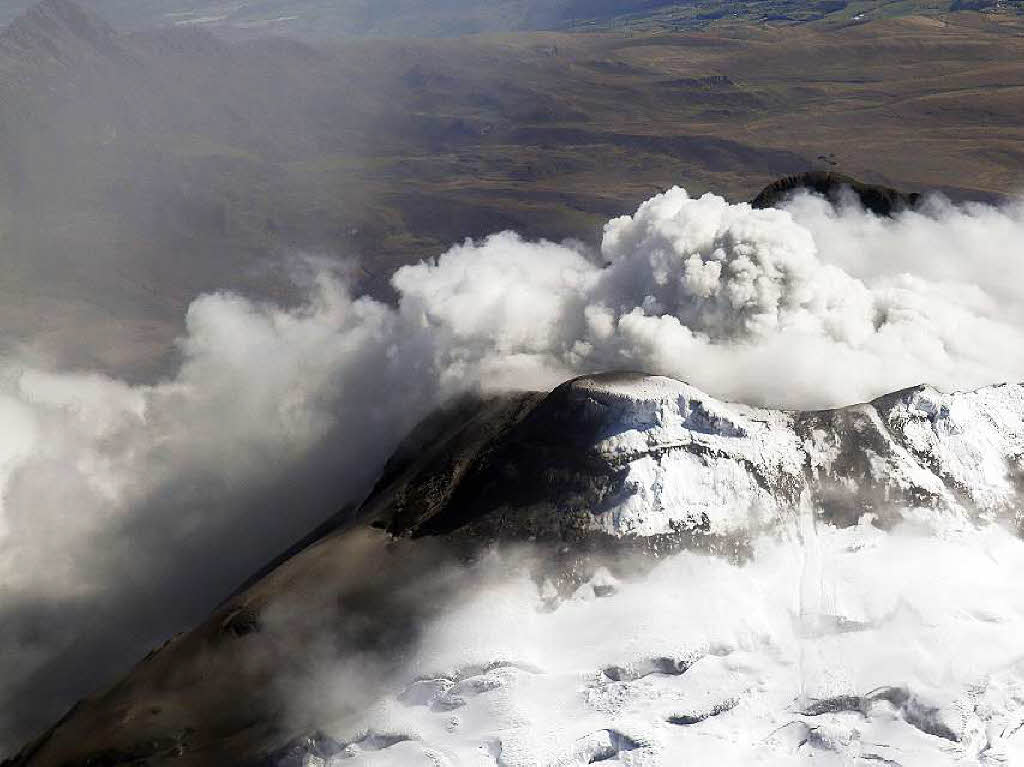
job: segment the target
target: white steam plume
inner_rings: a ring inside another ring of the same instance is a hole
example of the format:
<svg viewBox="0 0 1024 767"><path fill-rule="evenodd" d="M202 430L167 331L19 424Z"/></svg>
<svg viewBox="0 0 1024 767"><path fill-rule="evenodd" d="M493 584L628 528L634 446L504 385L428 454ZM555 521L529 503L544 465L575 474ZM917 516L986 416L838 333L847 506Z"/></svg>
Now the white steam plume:
<svg viewBox="0 0 1024 767"><path fill-rule="evenodd" d="M946 390L1024 378L1023 281L1008 278L1024 269L1024 207L954 207L940 200L891 220L808 197L797 198L786 210L753 210L709 194L697 200L676 188L645 203L634 215L609 221L598 257L574 245L524 241L511 232L456 246L433 262L402 268L394 276L398 306L351 296L342 282L325 274L316 282L307 305L290 311L225 293L201 297L189 309L182 367L171 380L136 387L102 376L55 373L8 361L0 374L0 409L6 429L0 443L0 591L0 708L15 718L6 727L20 735L53 715L2 703L30 686L38 700L69 702L171 631L187 626L265 559L340 504L361 494L402 433L446 396L471 388L548 387L576 373L609 368L632 368L673 375L724 398L791 407L844 405L924 380Z"/></svg>
<svg viewBox="0 0 1024 767"><path fill-rule="evenodd" d="M401 269L393 279L402 296L402 314L418 313L441 341L439 370L486 381L509 363L547 373L548 383L570 371L630 366L677 376L723 398L791 407L816 407L854 402L924 381L942 388L973 387L1024 374L1019 287L986 291L977 275L998 261L1010 273L1021 268L1024 216L1019 208L956 210L946 219L910 213L889 222L854 209L836 215L824 202L797 201L797 214L732 205L712 194L693 200L678 188L645 202L635 215L612 220L606 227L601 252L608 268L591 265L572 247L548 243L528 244L507 233L452 249L435 262ZM892 252L904 253L914 241L928 246L903 260L979 263L927 271L932 280L893 269ZM841 243L856 238L860 277L832 263L851 256ZM997 238L980 218L999 221ZM944 213L952 209L936 202L934 210ZM987 284L997 286L1000 278L988 275ZM948 278L955 267L961 279Z"/></svg>

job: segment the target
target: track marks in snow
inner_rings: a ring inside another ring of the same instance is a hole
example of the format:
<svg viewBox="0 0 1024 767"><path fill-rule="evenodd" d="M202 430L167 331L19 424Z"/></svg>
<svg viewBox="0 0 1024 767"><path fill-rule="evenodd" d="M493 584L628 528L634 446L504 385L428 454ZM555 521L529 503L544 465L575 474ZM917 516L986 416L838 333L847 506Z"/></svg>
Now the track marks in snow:
<svg viewBox="0 0 1024 767"><path fill-rule="evenodd" d="M731 710L739 704L738 698L730 698L723 701L716 703L705 709L699 709L686 713L675 714L668 717L667 722L674 725L691 725L698 724L706 720Z"/></svg>
<svg viewBox="0 0 1024 767"><path fill-rule="evenodd" d="M576 740L562 752L543 764L543 767L567 767L579 765L599 764L615 760L624 754L642 749L644 744L615 729L600 729ZM522 763L516 759L506 762L500 741L496 741L496 748L492 751L497 767L518 767Z"/></svg>
<svg viewBox="0 0 1024 767"><path fill-rule="evenodd" d="M643 678L652 674L681 675L688 671L701 656L678 658L661 656L647 659L635 663L622 666L614 665L603 668L601 673L613 682L628 682Z"/></svg>
<svg viewBox="0 0 1024 767"><path fill-rule="evenodd" d="M953 742L959 741L960 737L943 719L939 708L928 703L904 687L896 686L889 686L876 689L863 696L845 695L811 701L800 713L804 716L813 717L846 712L855 712L866 718L870 717L874 708L881 704L889 704L903 719L906 723L925 734L941 738Z"/></svg>
<svg viewBox="0 0 1024 767"><path fill-rule="evenodd" d="M488 664L466 666L449 675L421 678L408 685L397 697L400 702L408 706L425 706L438 712L450 711L463 707L469 698L504 687L509 683L504 674L496 673L511 669L522 673L537 674L540 670L530 665L504 661L496 661Z"/></svg>

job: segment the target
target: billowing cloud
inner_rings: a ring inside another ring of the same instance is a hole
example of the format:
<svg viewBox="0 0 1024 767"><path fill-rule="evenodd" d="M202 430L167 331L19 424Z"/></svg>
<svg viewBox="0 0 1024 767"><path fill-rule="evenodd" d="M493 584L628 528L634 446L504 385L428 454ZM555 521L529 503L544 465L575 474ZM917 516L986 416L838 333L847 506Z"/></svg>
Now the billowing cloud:
<svg viewBox="0 0 1024 767"><path fill-rule="evenodd" d="M892 219L880 219L851 205L834 208L818 198L799 197L784 210L757 210L710 195L695 199L675 188L607 224L599 251L501 234L455 246L435 260L402 268L393 276L397 305L351 295L343 281L324 272L300 307L283 308L227 293L203 296L191 304L177 374L155 384L133 385L103 376L47 370L7 359L0 374L0 629L3 726L11 743L170 633L190 625L259 565L328 514L364 493L389 452L409 427L446 397L467 389L547 388L576 373L612 368L641 369L679 377L720 397L788 407L842 405L923 381L948 390L1024 378L1024 280L1024 207L952 206L940 200Z"/></svg>
<svg viewBox="0 0 1024 767"><path fill-rule="evenodd" d="M0 450L0 632L3 723L16 741L123 668L142 651L192 624L268 559L367 488L397 439L436 403L436 382L416 370L414 352L396 350L398 316L382 303L353 299L325 276L313 289L307 304L292 310L256 304L232 294L207 295L192 303L181 347L183 362L175 378L145 386L132 386L106 377L39 370L8 362L0 376L0 407L5 427Z"/></svg>
<svg viewBox="0 0 1024 767"><path fill-rule="evenodd" d="M944 388L972 387L1024 375L1020 289L1003 285L997 274L1021 270L1024 216L1019 208L954 207L937 199L924 211L884 220L853 206L836 210L819 198L799 197L788 210L756 210L709 194L695 200L677 187L644 203L635 214L612 220L606 225L598 264L570 245L525 242L509 232L455 248L434 261L402 269L394 276L404 318L427 326L438 341L438 371L489 385L518 379L501 371L530 370L546 384L575 371L627 366L677 376L722 397L788 407L815 407L860 401L922 381Z"/></svg>

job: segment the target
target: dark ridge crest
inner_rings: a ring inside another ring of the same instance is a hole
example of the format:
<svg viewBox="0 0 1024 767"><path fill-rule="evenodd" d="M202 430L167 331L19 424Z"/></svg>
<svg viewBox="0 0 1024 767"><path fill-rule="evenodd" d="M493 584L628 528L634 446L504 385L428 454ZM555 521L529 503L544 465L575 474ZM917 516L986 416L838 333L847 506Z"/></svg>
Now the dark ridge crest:
<svg viewBox="0 0 1024 767"><path fill-rule="evenodd" d="M766 186L751 202L752 207L762 209L776 206L790 197L798 190L805 189L820 194L834 203L838 202L844 189L849 189L855 194L864 208L880 216L892 216L901 211L914 208L921 200L921 194L903 192L886 186L867 184L845 175L826 171L810 171L781 178Z"/></svg>

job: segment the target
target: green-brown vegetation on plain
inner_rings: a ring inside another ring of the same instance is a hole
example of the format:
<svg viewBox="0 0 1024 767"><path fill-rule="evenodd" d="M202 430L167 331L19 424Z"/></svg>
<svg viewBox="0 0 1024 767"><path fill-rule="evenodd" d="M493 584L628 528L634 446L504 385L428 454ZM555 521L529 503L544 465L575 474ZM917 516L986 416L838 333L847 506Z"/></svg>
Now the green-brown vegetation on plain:
<svg viewBox="0 0 1024 767"><path fill-rule="evenodd" d="M728 24L697 32L634 31L482 35L456 39L354 40L318 46L272 39L230 44L192 27L121 35L61 0L48 0L43 18L31 14L0 36L0 243L5 266L1 291L19 302L0 301L0 318L11 335L37 339L63 363L151 373L168 363L186 304L200 291L229 287L283 300L290 295L287 278L266 271L283 254L309 253L356 261L356 288L388 296L387 276L396 266L437 255L454 242L511 227L530 237L598 239L602 223L672 184L747 200L773 178L817 167L908 190L945 189L955 196L988 198L1018 191L1024 177L1024 24L1015 15L966 13L895 18L855 24Z"/></svg>

